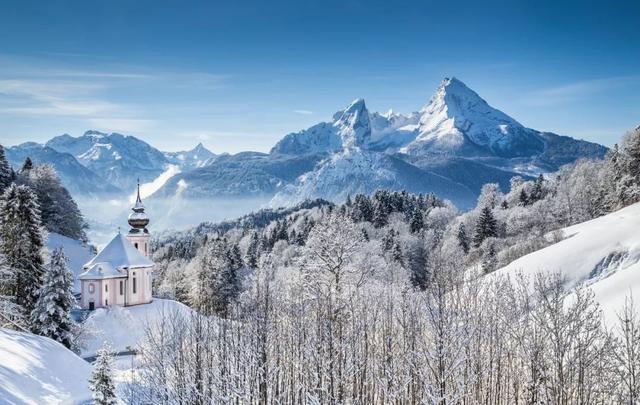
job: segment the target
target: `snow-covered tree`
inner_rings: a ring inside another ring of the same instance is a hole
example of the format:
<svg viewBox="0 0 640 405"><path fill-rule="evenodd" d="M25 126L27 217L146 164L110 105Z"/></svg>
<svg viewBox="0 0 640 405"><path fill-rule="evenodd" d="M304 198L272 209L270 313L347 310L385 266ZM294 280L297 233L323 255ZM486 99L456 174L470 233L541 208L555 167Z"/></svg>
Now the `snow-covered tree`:
<svg viewBox="0 0 640 405"><path fill-rule="evenodd" d="M466 255L469 251L470 247L470 243L469 238L466 231L466 228L463 222L461 222L458 228L457 235L458 244Z"/></svg>
<svg viewBox="0 0 640 405"><path fill-rule="evenodd" d="M0 147L0 196L11 183L12 181L12 175L11 168L6 158L4 148L1 144Z"/></svg>
<svg viewBox="0 0 640 405"><path fill-rule="evenodd" d="M39 297L31 314L30 321L31 330L35 333L56 340L71 349L74 324L70 317L70 312L75 304L75 298L72 293L73 277L67 266L68 260L62 249L58 248L52 252L49 264L45 271L43 287L39 290Z"/></svg>
<svg viewBox="0 0 640 405"><path fill-rule="evenodd" d="M43 226L50 231L64 235L77 240L86 240L85 229L87 226L80 210L68 191L63 186L57 174L52 166L46 165L34 166L28 173L22 176L23 181L30 186L37 196L41 214L41 219Z"/></svg>
<svg viewBox="0 0 640 405"><path fill-rule="evenodd" d="M109 347L103 347L98 351L98 355L94 364L92 374L89 380L89 387L92 392L92 397L96 405L115 405L117 402L116 392L113 374L113 353Z"/></svg>
<svg viewBox="0 0 640 405"><path fill-rule="evenodd" d="M0 202L0 251L4 256L10 271L12 284L8 289L8 294L15 298L15 304L23 308L25 316L29 316L38 298L38 292L43 283L44 268L41 250L44 244L43 232L40 220L40 213L36 197L29 187L12 184L5 191Z"/></svg>
<svg viewBox="0 0 640 405"><path fill-rule="evenodd" d="M616 375L620 382L620 403L634 404L640 402L640 323L632 297L626 297L623 309L618 315L618 331L619 337L613 349L616 367Z"/></svg>

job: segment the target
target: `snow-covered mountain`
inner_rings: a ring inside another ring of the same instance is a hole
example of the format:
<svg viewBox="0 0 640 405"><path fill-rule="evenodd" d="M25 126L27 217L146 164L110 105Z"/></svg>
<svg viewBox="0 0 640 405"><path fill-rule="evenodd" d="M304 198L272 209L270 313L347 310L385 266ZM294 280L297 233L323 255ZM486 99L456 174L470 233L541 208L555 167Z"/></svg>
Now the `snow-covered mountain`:
<svg viewBox="0 0 640 405"><path fill-rule="evenodd" d="M423 170L409 163L395 155L390 155L354 148L350 148L332 155L318 165L316 169L299 177L296 183L288 185L271 200L271 206L286 206L301 202L307 199L328 198L339 201L345 200L348 195L354 195L358 193L371 194L377 189L400 190L405 190L418 193L428 191L433 192L458 204L466 207L467 202L476 198L476 192L462 184L427 170Z"/></svg>
<svg viewBox="0 0 640 405"><path fill-rule="evenodd" d="M514 119L492 107L476 93L456 78L448 78L443 81L430 101L421 111L415 139L401 149L405 153L417 155L428 152L446 153L469 156L490 156L513 157L531 156L541 153L545 146L544 140L537 131L526 128Z"/></svg>
<svg viewBox="0 0 640 405"><path fill-rule="evenodd" d="M192 149L187 151L171 152L164 152L165 157L170 163L178 166L183 171L185 171L205 166L211 163L212 160L217 156L205 147L201 142Z"/></svg>
<svg viewBox="0 0 640 405"><path fill-rule="evenodd" d="M77 159L70 154L58 151L46 146L32 142L28 142L22 144L10 147L5 150L7 159L12 166L17 169L21 167L24 161L27 157L31 158L35 164L50 164L55 168L64 186L73 194L92 194L117 193L121 191L95 172L79 163Z"/></svg>
<svg viewBox="0 0 640 405"><path fill-rule="evenodd" d="M637 231L640 227L640 202L607 215L561 230L564 239L557 243L522 257L503 268L492 273L492 277L505 275L514 276L520 273L532 275L537 272L551 273L560 272L565 278L568 288L583 285L591 288L602 308L606 320L612 323L617 321L616 315L622 308L625 298L631 294L636 300L640 293L640 235Z"/></svg>
<svg viewBox="0 0 640 405"><path fill-rule="evenodd" d="M113 185L125 190L131 190L135 186L138 176L142 182L152 181L164 171L168 161L164 154L145 142L132 136L126 136L116 133L108 134L95 131L88 131L80 137L73 137L67 134L55 137L46 143L47 146L60 152L68 153L76 157L79 162L96 173L100 173L103 177Z"/></svg>
<svg viewBox="0 0 640 405"><path fill-rule="evenodd" d="M505 187L509 178L517 174L529 175L556 170L562 165L584 157L596 158L604 155L607 149L599 145L526 128L512 118L492 107L459 80L452 78L443 81L428 104L418 112L405 115L390 111L384 114L368 112L364 100L358 99L334 115L332 122L318 124L308 130L288 135L273 148L272 154L300 155L308 153L325 154L326 158L320 161L314 170L299 177L295 183L283 188L273 199L272 205L292 204L304 199L317 197L338 200L353 192L370 192L378 188L405 189L415 192L434 192L464 208L472 206L483 182L498 182Z"/></svg>
<svg viewBox="0 0 640 405"><path fill-rule="evenodd" d="M582 158L601 158L607 149L596 144L526 128L514 119L494 108L458 79L452 78L443 81L427 104L416 112L405 114L389 111L385 113L369 112L363 99L357 99L333 115L331 120L283 137L268 154L253 152L216 155L200 144L191 150L182 152L162 152L136 137L90 131L79 137L63 135L50 139L37 163L50 163L60 168L64 184L76 194L118 190L131 191L139 177L143 183L151 183L162 177L154 196L169 197L181 193L184 197L215 199L230 197L274 197L273 204L292 204L304 198L315 197L337 200L357 190L370 191L383 187L404 188L416 192L434 192L451 199L462 208L472 206L483 182L497 182L506 187L509 178L516 174L529 175L557 170L560 166ZM14 165L26 156L26 146L20 145L10 156Z"/></svg>
<svg viewBox="0 0 640 405"><path fill-rule="evenodd" d="M154 196L167 197L179 194L185 197L214 199L219 198L268 197L273 195L287 185L292 183L300 176L313 170L317 162L323 158L325 154L284 155L253 152L243 152L235 155L220 155L207 165L172 177Z"/></svg>

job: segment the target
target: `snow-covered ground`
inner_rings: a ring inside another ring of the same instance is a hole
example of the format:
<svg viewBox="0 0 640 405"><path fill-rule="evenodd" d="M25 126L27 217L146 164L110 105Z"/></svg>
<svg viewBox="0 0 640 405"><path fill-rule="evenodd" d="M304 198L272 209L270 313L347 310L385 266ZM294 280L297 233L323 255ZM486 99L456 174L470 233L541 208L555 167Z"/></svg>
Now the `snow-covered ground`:
<svg viewBox="0 0 640 405"><path fill-rule="evenodd" d="M0 328L0 404L79 404L91 399L91 394L88 388L88 382L91 372L91 366L59 343L47 338L31 334Z"/></svg>
<svg viewBox="0 0 640 405"><path fill-rule="evenodd" d="M124 352L135 348L144 336L146 326L156 324L163 314L168 315L177 311L187 314L192 310L186 306L176 301L160 299L155 298L153 303L127 307L114 306L107 308L101 308L93 311L83 325L90 335L85 343L82 353L83 357L94 355L107 342L115 352Z"/></svg>
<svg viewBox="0 0 640 405"><path fill-rule="evenodd" d="M49 233L46 245L49 252L57 248L62 247L65 254L69 259L68 265L74 277L74 292L80 292L80 283L77 277L83 272L83 265L89 261L95 254L90 246L81 242L56 233Z"/></svg>
<svg viewBox="0 0 640 405"><path fill-rule="evenodd" d="M498 275L513 275L519 272L532 274L538 272L559 272L566 277L568 286L589 285L602 308L605 320L610 324L616 321L616 315L621 309L627 296L632 295L636 303L640 303L640 202L608 215L563 229L564 240L518 259L493 274Z"/></svg>

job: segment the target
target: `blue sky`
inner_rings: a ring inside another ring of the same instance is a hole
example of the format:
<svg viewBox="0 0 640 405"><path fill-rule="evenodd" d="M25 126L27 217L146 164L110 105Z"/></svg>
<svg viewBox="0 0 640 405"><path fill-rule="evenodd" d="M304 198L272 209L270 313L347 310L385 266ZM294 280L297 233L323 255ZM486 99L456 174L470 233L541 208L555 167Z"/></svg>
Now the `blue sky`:
<svg viewBox="0 0 640 405"><path fill-rule="evenodd" d="M263 1L249 2L112 0L56 1L0 1L0 142L10 145L30 140L43 141L64 132L80 136L87 128L133 134L167 151L190 148L200 141L214 151L268 150L281 136L325 120L356 97L364 97L371 111L416 111L426 103L444 76L456 76L493 105L530 127L612 145L622 133L640 122L640 2L634 0L601 2L515 1Z"/></svg>

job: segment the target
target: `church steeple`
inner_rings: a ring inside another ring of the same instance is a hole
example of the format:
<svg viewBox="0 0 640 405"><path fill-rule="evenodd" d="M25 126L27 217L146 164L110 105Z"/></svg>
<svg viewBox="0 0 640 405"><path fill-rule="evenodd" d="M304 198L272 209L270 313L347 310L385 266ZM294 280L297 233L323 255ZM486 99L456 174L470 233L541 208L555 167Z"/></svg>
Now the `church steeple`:
<svg viewBox="0 0 640 405"><path fill-rule="evenodd" d="M147 226L149 222L149 218L145 212L145 208L142 202L140 195L140 183L138 178L137 189L137 195L135 203L130 214L128 218L128 222L131 227L129 233L142 233L140 232L148 233Z"/></svg>

